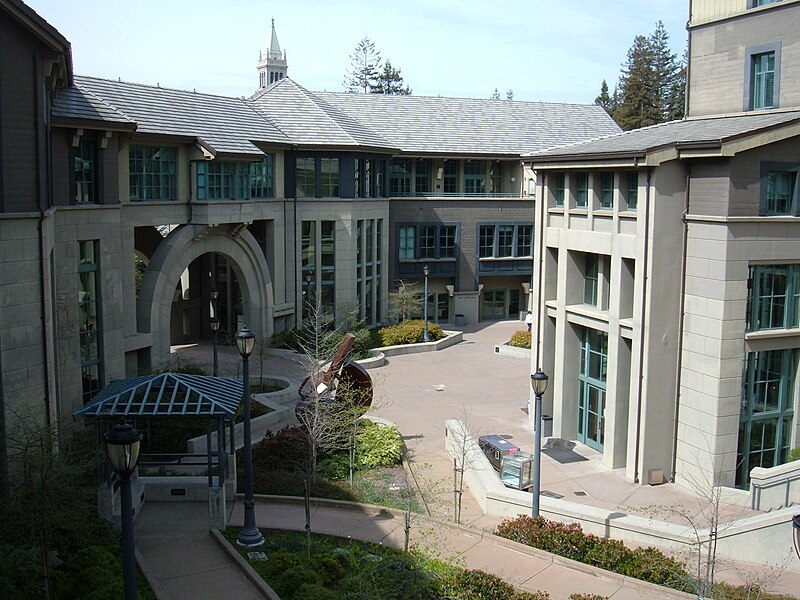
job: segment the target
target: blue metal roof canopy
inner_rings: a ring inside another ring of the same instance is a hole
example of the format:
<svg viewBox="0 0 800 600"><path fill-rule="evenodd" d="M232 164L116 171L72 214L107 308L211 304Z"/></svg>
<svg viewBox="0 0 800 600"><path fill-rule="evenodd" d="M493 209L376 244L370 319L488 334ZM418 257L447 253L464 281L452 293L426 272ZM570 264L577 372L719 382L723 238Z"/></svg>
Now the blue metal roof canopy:
<svg viewBox="0 0 800 600"><path fill-rule="evenodd" d="M243 384L240 379L173 373L163 373L154 375L135 377L117 381L106 386L84 407L73 413L73 418L108 418L115 417L142 418L183 416L233 419L243 394Z"/></svg>
<svg viewBox="0 0 800 600"><path fill-rule="evenodd" d="M213 485L212 464L212 422L216 420L218 479L219 488L224 484L225 458L226 445L230 443L229 453L234 453L234 419L243 395L243 383L241 379L173 373L162 373L154 375L140 376L117 381L106 386L84 407L73 413L75 419L88 419L96 421L99 439L101 422L117 418L130 419L169 418L205 418L210 422L206 435L208 479L209 488ZM230 435L227 443L224 425L227 421L230 427ZM155 466L173 463L153 461L148 464Z"/></svg>

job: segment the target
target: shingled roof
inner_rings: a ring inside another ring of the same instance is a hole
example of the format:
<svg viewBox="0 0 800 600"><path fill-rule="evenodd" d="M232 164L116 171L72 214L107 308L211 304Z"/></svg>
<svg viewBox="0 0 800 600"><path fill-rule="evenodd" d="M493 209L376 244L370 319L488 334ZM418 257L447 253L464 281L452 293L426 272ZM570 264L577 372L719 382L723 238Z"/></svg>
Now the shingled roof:
<svg viewBox="0 0 800 600"><path fill-rule="evenodd" d="M587 139L619 132L619 127L600 106L590 105L461 98L316 92L315 95L352 117L366 123L404 152L415 154L447 154L458 155L489 154L518 156L522 153L580 141Z"/></svg>
<svg viewBox="0 0 800 600"><path fill-rule="evenodd" d="M650 153L672 147L680 148L691 147L720 147L725 143L787 125L800 122L800 110L780 112L758 113L735 115L725 115L697 118L693 118L665 123L574 144L526 154L524 158L529 158L536 162L546 162L573 159L581 159L644 156Z"/></svg>
<svg viewBox="0 0 800 600"><path fill-rule="evenodd" d="M65 122L80 121L91 121L108 125L120 126L127 129L136 130L136 121L117 109L111 106L76 83L75 85L59 90L53 101L52 114L54 118Z"/></svg>
<svg viewBox="0 0 800 600"><path fill-rule="evenodd" d="M237 154L262 154L253 142L287 144L289 140L286 135L261 115L245 99L222 96L80 76L75 78L78 87L103 100L106 104L135 121L138 133L146 133L183 136L202 139L214 152ZM80 116L79 112L69 113L63 105L61 117Z"/></svg>

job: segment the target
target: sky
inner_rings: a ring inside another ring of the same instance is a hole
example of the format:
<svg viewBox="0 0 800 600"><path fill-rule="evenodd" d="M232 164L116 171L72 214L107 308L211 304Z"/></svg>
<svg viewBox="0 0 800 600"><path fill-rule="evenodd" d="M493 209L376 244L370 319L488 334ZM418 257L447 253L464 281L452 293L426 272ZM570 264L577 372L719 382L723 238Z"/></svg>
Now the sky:
<svg viewBox="0 0 800 600"><path fill-rule="evenodd" d="M343 91L343 82L356 44L367 35L385 60L389 58L416 95L489 98L497 88L504 99L508 90L513 90L515 100L592 103L604 78L612 91L635 35L650 35L659 19L664 22L674 52L680 57L685 47L689 0L271 0L24 0L72 43L74 70L77 74L232 96L250 96L258 86L258 53L268 48L273 17L281 48L287 53L289 77L311 91Z"/></svg>

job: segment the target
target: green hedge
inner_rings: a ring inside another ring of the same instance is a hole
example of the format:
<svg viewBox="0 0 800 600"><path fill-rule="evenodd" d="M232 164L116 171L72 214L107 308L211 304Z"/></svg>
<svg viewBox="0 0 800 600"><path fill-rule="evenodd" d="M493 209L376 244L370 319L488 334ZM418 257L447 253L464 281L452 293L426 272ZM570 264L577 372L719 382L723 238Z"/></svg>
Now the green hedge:
<svg viewBox="0 0 800 600"><path fill-rule="evenodd" d="M424 322L421 320L406 320L400 323L378 330L378 335L381 342L381 346L388 346L421 343L424 341ZM439 325L434 323L428 323L429 341L435 341L444 337L444 333Z"/></svg>

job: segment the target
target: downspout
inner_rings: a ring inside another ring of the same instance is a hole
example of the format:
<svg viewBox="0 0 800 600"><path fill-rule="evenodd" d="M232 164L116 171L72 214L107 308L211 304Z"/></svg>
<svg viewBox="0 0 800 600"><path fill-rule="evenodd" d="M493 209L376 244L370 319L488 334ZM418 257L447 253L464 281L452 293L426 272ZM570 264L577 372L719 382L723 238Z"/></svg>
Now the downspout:
<svg viewBox="0 0 800 600"><path fill-rule="evenodd" d="M539 216L540 229L539 234L539 269L537 281L537 300L536 304L537 334L538 340L537 340L535 356L535 364L537 368L541 367L541 345L543 326L542 293L542 282L544 262L544 243L545 221L544 182L540 186L537 180L537 187L540 192L536 200Z"/></svg>
<svg viewBox="0 0 800 600"><path fill-rule="evenodd" d="M691 54L691 33L690 26L692 19L693 9L693 1L689 0L689 18L686 25L687 33L687 62L685 67L686 71L685 75L684 108L684 119L688 116L690 103L689 101L690 91L690 76Z"/></svg>
<svg viewBox="0 0 800 600"><path fill-rule="evenodd" d="M637 409L635 439L634 478L634 483L639 483L639 468L641 433L642 411L642 401L644 372L643 365L646 309L647 303L648 269L649 249L649 234L652 168L648 168L645 201L644 243L643 258L643 270L644 276L641 307L639 339L639 372L637 396Z"/></svg>
<svg viewBox="0 0 800 600"><path fill-rule="evenodd" d="M46 302L47 289L45 283L46 266L45 261L45 239L43 229L45 214L44 201L49 204L51 180L49 168L43 169L43 163L49 166L48 155L48 143L50 138L49 117L50 107L46 101L47 93L43 69L44 60L48 57L36 52L36 74L34 92L38 108L36 123L36 201L39 213L37 229L39 246L40 310L44 387L44 397L48 430L52 429L50 387L50 375L49 371ZM46 108L47 112L48 124L43 122ZM55 285L51 280L50 285Z"/></svg>
<svg viewBox="0 0 800 600"><path fill-rule="evenodd" d="M683 224L683 233L681 257L681 265L679 297L678 344L677 349L676 380L673 439L672 460L670 481L674 483L676 471L678 435L678 421L681 397L683 335L685 316L685 297L687 266L688 226L688 219L690 199L691 165L687 162L686 171L685 194L685 204L682 218Z"/></svg>

